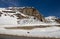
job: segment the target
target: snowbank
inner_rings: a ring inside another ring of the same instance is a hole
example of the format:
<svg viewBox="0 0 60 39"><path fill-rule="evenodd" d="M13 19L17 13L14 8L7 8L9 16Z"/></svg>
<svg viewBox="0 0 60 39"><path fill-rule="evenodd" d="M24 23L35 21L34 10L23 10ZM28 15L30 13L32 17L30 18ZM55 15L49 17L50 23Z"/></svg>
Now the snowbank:
<svg viewBox="0 0 60 39"><path fill-rule="evenodd" d="M48 27L46 28L36 28L32 30L28 30L16 29L8 29L0 28L0 34L6 34L13 35L22 36L35 37L51 37L60 38L60 27ZM28 34L28 32L29 32L29 33Z"/></svg>

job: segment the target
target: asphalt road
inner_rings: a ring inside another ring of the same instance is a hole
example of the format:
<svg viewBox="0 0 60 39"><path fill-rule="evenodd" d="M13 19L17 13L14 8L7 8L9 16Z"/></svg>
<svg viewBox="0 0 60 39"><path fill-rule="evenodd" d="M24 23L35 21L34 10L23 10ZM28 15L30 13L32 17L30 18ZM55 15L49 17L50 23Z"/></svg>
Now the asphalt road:
<svg viewBox="0 0 60 39"><path fill-rule="evenodd" d="M16 36L8 35L4 35L0 34L0 39L60 39L60 38L42 38L40 37L41 38L35 37L30 37L20 36Z"/></svg>

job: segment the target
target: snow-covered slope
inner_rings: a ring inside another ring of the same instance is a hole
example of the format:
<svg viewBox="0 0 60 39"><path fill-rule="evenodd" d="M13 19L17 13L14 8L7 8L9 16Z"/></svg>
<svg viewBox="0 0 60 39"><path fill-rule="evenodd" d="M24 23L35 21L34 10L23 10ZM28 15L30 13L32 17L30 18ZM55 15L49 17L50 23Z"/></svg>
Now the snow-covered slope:
<svg viewBox="0 0 60 39"><path fill-rule="evenodd" d="M37 28L30 30L17 29L10 29L0 28L0 34L5 34L12 35L21 36L34 37L51 37L60 38L60 27L49 27L45 28ZM28 32L29 32L29 33L28 34Z"/></svg>
<svg viewBox="0 0 60 39"><path fill-rule="evenodd" d="M17 24L17 20L14 16L14 18L9 16L3 16L3 14L1 18L0 16L0 25L10 25L15 24L13 25Z"/></svg>
<svg viewBox="0 0 60 39"><path fill-rule="evenodd" d="M0 8L0 34L7 34L12 35L23 36L27 36L32 37L30 36L35 37L55 37L60 38L60 27L58 27L56 26L60 25L58 22L57 23L55 19L59 19L54 16L45 17L46 22L43 21L42 23L42 20L40 20L36 18L35 17L30 15L24 14L21 12L17 10L17 8L16 6L13 10L12 7L8 7L10 8ZM34 26L32 27L39 26L39 28L35 28L31 30L19 29L6 29L7 26L8 28L11 27L9 28L14 27L29 27L27 26L31 27ZM41 24L43 26L49 26L51 27L41 28L40 29ZM22 10L24 7L21 7ZM18 9L19 9L20 8L18 8ZM20 19L20 17L21 17L21 18ZM18 20L18 18L19 18L19 19Z"/></svg>
<svg viewBox="0 0 60 39"><path fill-rule="evenodd" d="M52 23L55 24L53 23L57 24L59 23L55 20L59 18L54 16L49 16L44 18L46 19L48 23Z"/></svg>
<svg viewBox="0 0 60 39"><path fill-rule="evenodd" d="M9 8L8 9L6 8L0 8L0 13L3 13L1 14L0 15L1 15L0 18L0 25L15 25L26 26L30 26L28 25L33 26L46 25L53 25L60 24L54 20L57 19L59 19L54 16L45 17L45 20L48 22L43 22L33 16L30 16L26 14L22 14L24 13L18 11L16 6L12 11L11 9L12 7ZM23 19L17 19L19 18L15 15L18 14L20 18L21 16L22 18ZM26 18L23 18L24 16ZM35 19L34 20L34 18L35 18Z"/></svg>

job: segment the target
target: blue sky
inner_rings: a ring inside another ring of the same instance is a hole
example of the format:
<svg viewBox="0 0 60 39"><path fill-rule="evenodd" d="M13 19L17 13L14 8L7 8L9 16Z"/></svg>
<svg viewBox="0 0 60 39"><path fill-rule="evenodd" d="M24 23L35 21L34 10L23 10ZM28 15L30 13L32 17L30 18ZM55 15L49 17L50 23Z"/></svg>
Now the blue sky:
<svg viewBox="0 0 60 39"><path fill-rule="evenodd" d="M45 16L55 16L60 17L60 0L0 0L0 7L4 7L15 6L32 6L36 8L38 11L39 9L39 12Z"/></svg>

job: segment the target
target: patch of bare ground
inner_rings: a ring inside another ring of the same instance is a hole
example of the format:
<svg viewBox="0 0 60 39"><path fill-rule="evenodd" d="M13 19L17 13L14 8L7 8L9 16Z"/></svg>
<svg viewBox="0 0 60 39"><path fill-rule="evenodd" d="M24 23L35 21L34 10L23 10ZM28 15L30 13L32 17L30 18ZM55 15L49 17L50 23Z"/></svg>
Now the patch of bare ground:
<svg viewBox="0 0 60 39"><path fill-rule="evenodd" d="M52 37L54 38L46 37L33 37L21 36L12 35L0 34L0 39L60 39L60 38L56 38Z"/></svg>
<svg viewBox="0 0 60 39"><path fill-rule="evenodd" d="M60 25L56 26L59 27L60 27Z"/></svg>
<svg viewBox="0 0 60 39"><path fill-rule="evenodd" d="M23 27L5 27L5 29L19 29L30 30L37 28L42 28L51 27L49 26L25 26Z"/></svg>

